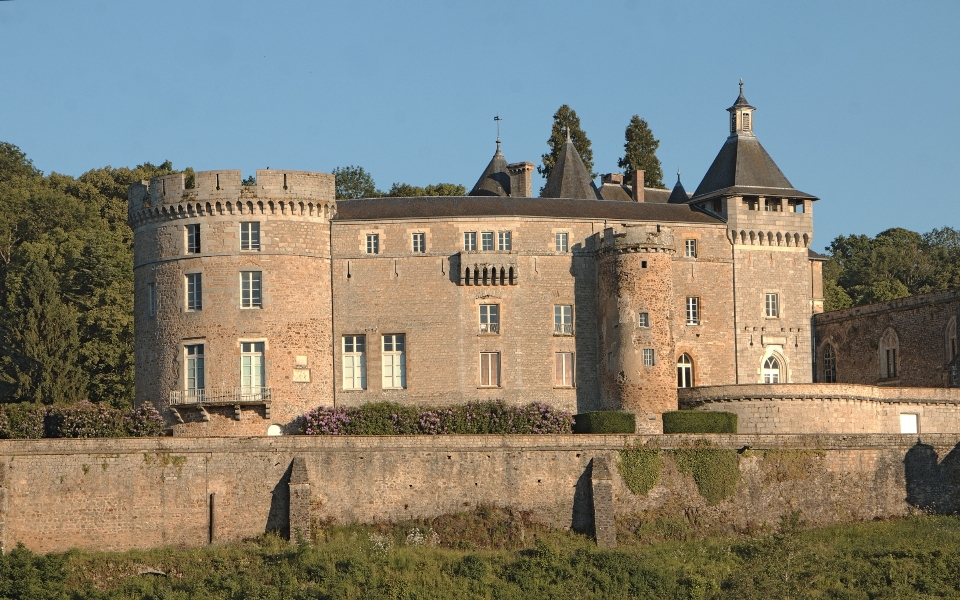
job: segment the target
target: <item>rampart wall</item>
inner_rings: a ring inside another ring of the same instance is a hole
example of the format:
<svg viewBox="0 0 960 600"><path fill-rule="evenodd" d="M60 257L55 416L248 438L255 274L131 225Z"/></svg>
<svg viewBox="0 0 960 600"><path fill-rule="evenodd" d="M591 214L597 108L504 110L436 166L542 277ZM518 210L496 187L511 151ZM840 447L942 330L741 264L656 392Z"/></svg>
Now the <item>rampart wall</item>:
<svg viewBox="0 0 960 600"><path fill-rule="evenodd" d="M901 388L848 384L759 384L734 386L713 386L679 390L681 408L730 412L738 414L738 434L813 434L817 433L846 434L901 433L901 415L915 415L919 434L960 432L960 390L939 388Z"/></svg>
<svg viewBox="0 0 960 600"><path fill-rule="evenodd" d="M398 520L468 511L482 504L508 506L529 512L534 519L558 527L590 531L595 520L608 533L613 517L638 513L694 519L739 530L776 523L782 514L801 509L804 519L815 525L905 515L918 508L948 512L957 509L957 435L925 435L921 437L896 435L530 436L480 436L181 438L89 440L24 440L0 442L0 541L6 551L19 542L36 551L64 550L73 546L110 551L170 544L192 546L243 539L270 530L285 531L290 523ZM689 448L706 438L712 449L738 450L739 482L735 493L715 506L708 505L691 476L682 474L666 451L658 484L644 496L630 492L615 466L621 449L648 442L663 448ZM603 492L602 501L594 506L596 490ZM291 516L309 505L309 515ZM615 513L594 516L595 509Z"/></svg>

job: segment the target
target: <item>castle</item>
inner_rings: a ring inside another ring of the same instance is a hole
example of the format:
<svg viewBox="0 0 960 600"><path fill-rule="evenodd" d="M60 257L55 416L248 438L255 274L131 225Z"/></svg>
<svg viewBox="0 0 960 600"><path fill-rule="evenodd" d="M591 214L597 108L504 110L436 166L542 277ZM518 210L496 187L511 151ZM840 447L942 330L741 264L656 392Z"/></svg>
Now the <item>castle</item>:
<svg viewBox="0 0 960 600"><path fill-rule="evenodd" d="M189 190L182 174L161 177L129 187L129 221L135 235L136 402L152 401L170 419L176 435L275 435L295 432L297 417L314 407L383 401L441 404L496 398L514 404L541 401L572 412L622 408L636 413L640 433L662 433L661 414L685 402L709 410L738 395L736 386L814 384L813 316L822 311L821 256L812 251L814 196L795 189L754 135L754 110L741 93L729 110L729 136L693 195L678 182L672 190L644 188L642 171L627 185L619 175L605 175L596 187L571 141L566 142L539 198L532 198L532 163L508 163L499 147L469 196L336 200L332 174L259 169L255 185L242 185L240 171L200 171ZM694 390L723 390L719 397Z"/></svg>

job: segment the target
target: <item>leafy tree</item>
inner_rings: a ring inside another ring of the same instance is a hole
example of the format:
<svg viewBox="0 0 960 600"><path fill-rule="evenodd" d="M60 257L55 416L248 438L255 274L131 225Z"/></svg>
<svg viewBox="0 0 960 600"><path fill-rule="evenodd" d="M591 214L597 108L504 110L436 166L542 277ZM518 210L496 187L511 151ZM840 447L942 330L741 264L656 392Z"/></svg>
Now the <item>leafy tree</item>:
<svg viewBox="0 0 960 600"><path fill-rule="evenodd" d="M338 167L333 170L336 180L335 187L336 199L346 199L369 198L377 197L382 195L376 188L373 178L360 166L348 166L346 167Z"/></svg>
<svg viewBox="0 0 960 600"><path fill-rule="evenodd" d="M561 150L567 138L567 130L588 172L595 178L597 173L593 173L593 156L590 141L581 128L579 118L574 110L564 103L556 112L553 117L553 124L550 137L547 141L550 151L542 156L542 165L536 169L544 178L548 178L550 173L555 166Z"/></svg>
<svg viewBox="0 0 960 600"><path fill-rule="evenodd" d="M389 197L411 197L434 196L465 196L467 192L465 186L458 184L446 183L442 183L421 187L403 183L394 183L388 191L383 195Z"/></svg>
<svg viewBox="0 0 960 600"><path fill-rule="evenodd" d="M644 170L644 186L652 188L663 188L661 163L655 154L660 142L654 136L646 121L635 114L631 119L625 131L625 155L618 160L618 166L623 169L625 175L632 178L633 172L637 170Z"/></svg>
<svg viewBox="0 0 960 600"><path fill-rule="evenodd" d="M8 299L8 312L13 318L8 320L4 332L4 344L7 354L4 366L3 380L9 387L12 400L49 404L77 402L85 396L87 379L79 360L80 344L75 311L63 302L56 276L43 256L38 256L29 260L18 277L19 281L18 291Z"/></svg>
<svg viewBox="0 0 960 600"><path fill-rule="evenodd" d="M5 142L0 142L0 181L6 181L15 177L21 177L34 178L39 177L43 174L34 167L31 160L15 145Z"/></svg>

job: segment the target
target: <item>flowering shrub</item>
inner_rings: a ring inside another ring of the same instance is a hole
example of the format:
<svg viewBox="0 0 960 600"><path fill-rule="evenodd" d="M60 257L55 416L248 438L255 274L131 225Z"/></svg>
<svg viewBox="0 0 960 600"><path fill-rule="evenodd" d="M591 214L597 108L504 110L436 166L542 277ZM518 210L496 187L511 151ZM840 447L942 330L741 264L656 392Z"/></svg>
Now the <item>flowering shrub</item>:
<svg viewBox="0 0 960 600"><path fill-rule="evenodd" d="M44 424L47 411L47 407L31 403L1 404L0 417L0 438L11 439L35 439L44 437Z"/></svg>
<svg viewBox="0 0 960 600"><path fill-rule="evenodd" d="M571 433L573 420L571 414L538 402L522 406L508 406L501 400L490 402L473 402L462 405L418 409L393 403L372 403L357 407L342 407L338 408L320 407L304 415L302 419L302 431L308 435L382 435L415 434L536 434Z"/></svg>
<svg viewBox="0 0 960 600"><path fill-rule="evenodd" d="M160 413L149 403L139 408L125 411L102 404L83 401L74 405L62 406L46 406L32 403L0 404L0 438L10 439L41 438L141 437L162 435L166 425Z"/></svg>

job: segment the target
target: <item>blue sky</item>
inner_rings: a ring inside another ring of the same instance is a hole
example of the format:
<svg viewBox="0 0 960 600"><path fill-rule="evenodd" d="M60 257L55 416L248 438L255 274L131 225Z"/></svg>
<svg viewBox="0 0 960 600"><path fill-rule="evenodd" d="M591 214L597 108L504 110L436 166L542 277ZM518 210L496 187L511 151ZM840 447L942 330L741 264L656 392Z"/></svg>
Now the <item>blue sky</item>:
<svg viewBox="0 0 960 600"><path fill-rule="evenodd" d="M384 2L245 1L11 0L0 4L0 139L20 146L42 170L78 175L91 168L171 160L177 168L253 170L264 167L328 171L339 165L363 165L383 190L396 180L419 185L441 182L474 184L494 151L494 114L502 117L503 150L508 160L538 162L546 147L553 112L564 102L576 110L593 145L596 172L613 172L623 149L623 131L633 113L646 119L659 139L666 184L673 185L678 166L687 190L694 190L727 136L727 112L744 77L746 98L757 108L755 127L758 137L796 188L821 197L815 208L817 250L842 233L874 234L894 226L923 231L945 226L960 227L960 187L955 183L960 154L960 2L661 2Z"/></svg>

